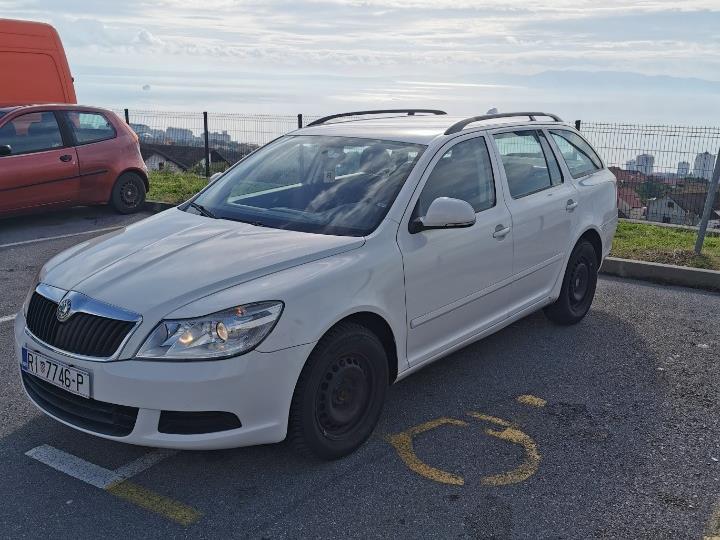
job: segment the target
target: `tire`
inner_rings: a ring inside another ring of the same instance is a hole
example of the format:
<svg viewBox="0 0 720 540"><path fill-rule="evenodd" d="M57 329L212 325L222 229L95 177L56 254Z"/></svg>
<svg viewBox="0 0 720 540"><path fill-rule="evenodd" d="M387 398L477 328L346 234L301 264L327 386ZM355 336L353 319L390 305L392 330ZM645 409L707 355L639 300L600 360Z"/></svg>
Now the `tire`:
<svg viewBox="0 0 720 540"><path fill-rule="evenodd" d="M548 306L544 310L545 315L553 322L563 325L569 325L577 323L584 318L591 306L594 296L597 282L598 264L597 256L591 243L586 240L581 240L576 245L569 259L559 297L556 302Z"/></svg>
<svg viewBox="0 0 720 540"><path fill-rule="evenodd" d="M301 373L293 395L289 417L288 438L292 446L302 454L328 460L338 459L351 453L364 443L372 433L382 411L389 380L387 357L384 347L376 335L363 326L355 323L345 322L335 326L322 338L311 354Z"/></svg>
<svg viewBox="0 0 720 540"><path fill-rule="evenodd" d="M127 172L120 175L113 186L110 201L111 206L120 214L130 214L136 212L142 208L146 195L146 189L145 184L141 176L136 173L131 172Z"/></svg>

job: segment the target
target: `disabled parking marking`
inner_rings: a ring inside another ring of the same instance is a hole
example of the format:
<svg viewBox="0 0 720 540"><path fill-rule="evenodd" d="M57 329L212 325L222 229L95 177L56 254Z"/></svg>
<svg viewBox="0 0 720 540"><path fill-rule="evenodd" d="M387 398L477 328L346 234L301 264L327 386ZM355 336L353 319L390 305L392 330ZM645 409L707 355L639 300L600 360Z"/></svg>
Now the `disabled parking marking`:
<svg viewBox="0 0 720 540"><path fill-rule="evenodd" d="M175 450L158 449L148 453L133 461L114 470L110 470L48 445L42 445L27 451L26 455L57 470L120 498L185 526L189 525L199 520L202 514L193 508L182 503L161 495L129 481L129 479L169 457L176 454Z"/></svg>
<svg viewBox="0 0 720 540"><path fill-rule="evenodd" d="M712 515L707 525L704 533L703 540L720 540L720 501L718 501L715 507Z"/></svg>
<svg viewBox="0 0 720 540"><path fill-rule="evenodd" d="M501 419L475 412L468 412L470 416L502 426L504 430L497 430L488 428L484 430L487 435L521 446L525 453L525 458L522 464L510 471L494 475L484 477L481 482L486 485L497 486L508 485L522 482L528 479L537 472L541 459L537 446L533 439L528 435L516 427Z"/></svg>
<svg viewBox="0 0 720 540"><path fill-rule="evenodd" d="M163 516L184 526L188 526L196 522L200 519L201 515L198 511L189 506L154 492L132 482L126 480L109 486L106 491L118 497L159 515Z"/></svg>
<svg viewBox="0 0 720 540"><path fill-rule="evenodd" d="M539 408L546 407L547 401L543 399L533 395L528 394L524 394L517 397L516 399L519 403L530 406Z"/></svg>
<svg viewBox="0 0 720 540"><path fill-rule="evenodd" d="M440 483L455 485L464 485L464 479L460 476L435 468L425 463L418 458L413 448L413 437L420 434L444 425L448 425L467 426L467 422L457 419L441 417L433 420L428 421L397 434L390 435L386 438L395 448L399 456L409 469L422 476Z"/></svg>
<svg viewBox="0 0 720 540"><path fill-rule="evenodd" d="M523 447L524 453L524 458L522 463L517 467L509 471L493 475L485 476L481 479L481 484L491 486L501 486L519 483L528 479L536 473L542 458L536 443L532 438L510 422L501 418L478 412L471 411L466 414L475 419L494 424L503 428L502 430L488 428L483 431L489 436ZM464 477L434 467L421 460L414 451L413 438L418 435L445 425L468 426L468 422L456 418L442 417L418 425L396 434L387 435L386 439L395 449L403 462L410 470L428 479L441 483L453 485L465 485Z"/></svg>

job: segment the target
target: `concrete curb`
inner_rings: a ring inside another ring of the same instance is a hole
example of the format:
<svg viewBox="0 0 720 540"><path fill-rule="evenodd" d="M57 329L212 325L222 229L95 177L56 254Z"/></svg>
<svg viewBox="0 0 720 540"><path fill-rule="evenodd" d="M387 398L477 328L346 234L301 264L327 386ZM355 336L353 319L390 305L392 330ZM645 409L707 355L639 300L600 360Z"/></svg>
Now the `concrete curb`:
<svg viewBox="0 0 720 540"><path fill-rule="evenodd" d="M659 283L716 291L720 291L720 271L700 269L657 263L632 260L611 257L607 257L603 263L600 272L604 274L649 281Z"/></svg>
<svg viewBox="0 0 720 540"><path fill-rule="evenodd" d="M175 204L157 201L145 201L143 208L144 210L154 212L159 212L178 206Z"/></svg>

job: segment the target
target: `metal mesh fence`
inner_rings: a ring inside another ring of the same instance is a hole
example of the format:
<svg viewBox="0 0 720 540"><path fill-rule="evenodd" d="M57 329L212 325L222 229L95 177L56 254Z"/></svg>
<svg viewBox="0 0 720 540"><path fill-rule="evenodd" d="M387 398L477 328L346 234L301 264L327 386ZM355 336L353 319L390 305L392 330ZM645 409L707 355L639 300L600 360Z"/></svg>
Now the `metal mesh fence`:
<svg viewBox="0 0 720 540"><path fill-rule="evenodd" d="M293 115L274 115L168 112L126 109L114 111L126 120L138 136L143 157L150 171L190 172L203 175L224 170L260 146L298 127L298 117Z"/></svg>
<svg viewBox="0 0 720 540"><path fill-rule="evenodd" d="M701 218L720 143L720 128L662 125L644 125L617 123L580 122L580 131L601 155L618 179L618 206L621 217L685 225L697 225ZM720 197L715 192L713 206L712 225L720 226Z"/></svg>

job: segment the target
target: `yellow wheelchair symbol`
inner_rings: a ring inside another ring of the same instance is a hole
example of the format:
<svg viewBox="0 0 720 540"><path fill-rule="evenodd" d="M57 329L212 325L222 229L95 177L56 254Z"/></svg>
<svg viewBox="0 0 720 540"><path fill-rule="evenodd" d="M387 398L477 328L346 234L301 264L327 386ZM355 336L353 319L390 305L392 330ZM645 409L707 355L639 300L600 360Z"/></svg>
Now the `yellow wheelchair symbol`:
<svg viewBox="0 0 720 540"><path fill-rule="evenodd" d="M537 446L532 438L510 422L500 418L477 412L467 412L469 417L498 426L503 429L486 428L484 432L490 436L522 447L524 451L524 458L522 463L517 467L507 472L483 477L481 481L484 485L497 486L513 484L525 481L537 472L541 459ZM399 433L390 435L386 438L397 452L400 458L410 470L428 479L441 483L455 485L464 485L463 477L434 467L424 462L416 455L413 445L413 439L418 435L442 426L449 425L463 427L468 425L467 421L446 417L441 417L421 424Z"/></svg>

